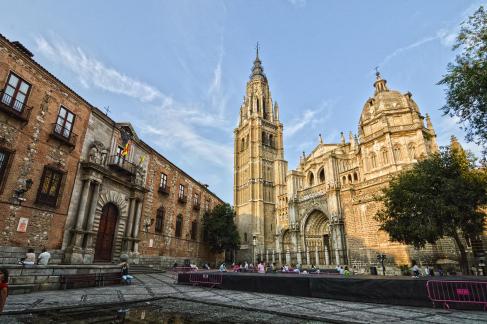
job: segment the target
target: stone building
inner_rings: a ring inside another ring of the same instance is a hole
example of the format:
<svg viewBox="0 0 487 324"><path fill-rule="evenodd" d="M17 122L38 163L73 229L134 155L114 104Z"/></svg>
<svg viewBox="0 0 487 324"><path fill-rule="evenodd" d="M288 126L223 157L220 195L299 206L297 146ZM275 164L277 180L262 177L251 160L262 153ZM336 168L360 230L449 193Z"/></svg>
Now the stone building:
<svg viewBox="0 0 487 324"><path fill-rule="evenodd" d="M0 263L14 263L30 246L38 250L45 246L54 256L53 263L84 264L117 262L122 254L126 254L135 262L155 263L161 265L188 259L195 261L214 259L202 237L202 214L223 202L204 185L195 180L140 139L130 123L117 123L82 98L34 61L32 53L18 42L11 42L0 35L0 83L3 87L0 93L0 232Z"/></svg>
<svg viewBox="0 0 487 324"><path fill-rule="evenodd" d="M34 61L32 53L18 42L11 42L0 35L0 212L0 245L21 247L32 246L39 247L44 246L50 249L59 249L63 240L62 231L69 205L73 185L92 106Z"/></svg>
<svg viewBox="0 0 487 324"><path fill-rule="evenodd" d="M404 93L389 89L386 81L377 72L373 97L366 100L359 122L358 137L351 132L347 137L342 132L339 143L325 143L320 135L318 144L309 155L303 154L296 169L287 171L287 163L283 158L282 125L279 121L277 104L272 105L267 80L258 57L255 61L245 98L241 108L239 125L235 130L235 175L234 198L240 234L245 240L238 257L258 259L280 263L328 266L339 264L349 264L361 269L377 263L377 254L386 254L391 265L409 264L412 257L434 262L435 258L456 258L456 250L449 240L445 240L422 251L417 251L406 245L390 242L386 233L379 230L379 224L373 219L380 205L373 198L389 181L394 174L409 167L420 158L438 150L435 133L429 116L422 115L410 92Z"/></svg>

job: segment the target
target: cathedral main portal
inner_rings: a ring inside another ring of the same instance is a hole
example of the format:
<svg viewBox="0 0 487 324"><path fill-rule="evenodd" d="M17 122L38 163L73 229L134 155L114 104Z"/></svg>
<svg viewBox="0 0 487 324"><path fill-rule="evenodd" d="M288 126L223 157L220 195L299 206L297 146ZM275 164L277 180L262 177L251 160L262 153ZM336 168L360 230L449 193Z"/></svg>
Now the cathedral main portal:
<svg viewBox="0 0 487 324"><path fill-rule="evenodd" d="M330 237L328 217L322 211L315 210L307 217L304 226L304 230L303 237L306 254L306 262L310 264L322 265L326 265L330 264Z"/></svg>

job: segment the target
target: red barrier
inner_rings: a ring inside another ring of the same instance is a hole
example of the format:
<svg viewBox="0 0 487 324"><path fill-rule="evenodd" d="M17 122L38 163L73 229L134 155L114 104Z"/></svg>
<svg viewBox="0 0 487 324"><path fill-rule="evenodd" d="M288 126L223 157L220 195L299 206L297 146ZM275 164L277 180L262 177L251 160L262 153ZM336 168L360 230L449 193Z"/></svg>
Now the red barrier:
<svg viewBox="0 0 487 324"><path fill-rule="evenodd" d="M432 301L434 307L436 302L442 303L444 308L448 309L450 308L449 303L481 304L484 306L484 310L487 310L487 282L465 281L455 281L429 280L426 285L429 299Z"/></svg>
<svg viewBox="0 0 487 324"><path fill-rule="evenodd" d="M222 280L223 276L220 274L214 273L216 274L202 273L190 273L190 276L189 281L194 285L207 285L213 288L214 287L222 284Z"/></svg>

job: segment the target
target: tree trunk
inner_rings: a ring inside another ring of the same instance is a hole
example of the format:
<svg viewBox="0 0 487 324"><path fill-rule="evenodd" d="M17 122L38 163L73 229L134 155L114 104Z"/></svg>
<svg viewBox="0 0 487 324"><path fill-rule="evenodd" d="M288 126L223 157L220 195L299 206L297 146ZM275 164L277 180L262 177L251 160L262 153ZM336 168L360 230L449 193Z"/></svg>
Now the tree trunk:
<svg viewBox="0 0 487 324"><path fill-rule="evenodd" d="M456 243L460 253L460 265L463 275L469 275L469 267L467 258L467 254L464 247L458 234L455 230L452 234L452 235Z"/></svg>

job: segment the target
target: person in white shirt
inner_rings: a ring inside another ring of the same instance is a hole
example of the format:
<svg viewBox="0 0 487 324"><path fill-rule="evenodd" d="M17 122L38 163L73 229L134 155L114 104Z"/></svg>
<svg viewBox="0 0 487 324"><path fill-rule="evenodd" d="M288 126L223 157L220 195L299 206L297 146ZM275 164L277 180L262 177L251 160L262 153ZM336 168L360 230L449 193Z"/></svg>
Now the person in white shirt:
<svg viewBox="0 0 487 324"><path fill-rule="evenodd" d="M41 255L40 253L37 259L37 264L42 265L47 265L51 256L49 252L48 253L44 247L42 250L42 251Z"/></svg>

